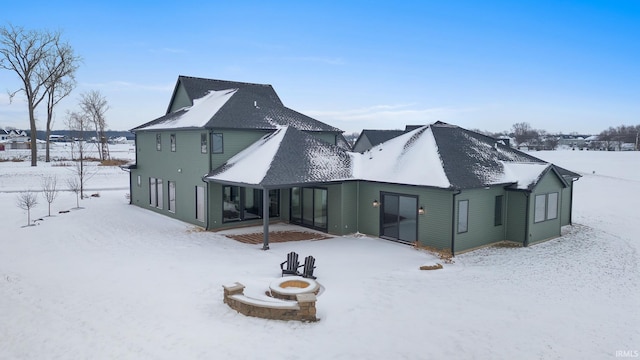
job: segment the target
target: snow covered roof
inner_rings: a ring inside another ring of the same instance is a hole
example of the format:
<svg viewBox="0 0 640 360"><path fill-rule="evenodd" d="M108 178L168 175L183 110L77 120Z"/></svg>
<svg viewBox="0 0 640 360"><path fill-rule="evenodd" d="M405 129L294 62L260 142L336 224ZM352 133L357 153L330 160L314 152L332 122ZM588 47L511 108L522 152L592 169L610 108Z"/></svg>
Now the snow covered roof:
<svg viewBox="0 0 640 360"><path fill-rule="evenodd" d="M197 99L193 100L193 106L188 108L184 108L160 118L145 126L137 128L137 130L169 129L180 128L191 128L195 127L199 128L204 127L228 100L236 93L238 89L229 89L216 91L212 90L202 97Z"/></svg>
<svg viewBox="0 0 640 360"><path fill-rule="evenodd" d="M259 186L264 188L298 184L318 183L352 179L352 157L350 153L339 147L320 140L311 135L290 127L282 127L271 133L264 136L253 144L231 158L224 164L204 177L208 180L229 183Z"/></svg>
<svg viewBox="0 0 640 360"><path fill-rule="evenodd" d="M426 186L444 188L450 188L451 184L444 171L443 166L431 127L424 126L416 130L406 133L376 146L357 156L355 175L362 180Z"/></svg>
<svg viewBox="0 0 640 360"><path fill-rule="evenodd" d="M293 127L300 130L342 133L341 130L285 107L273 89L270 85L255 84L179 76L172 100L176 95L178 85L182 85L192 105L174 111L131 130L136 131L170 129L196 127L222 129L244 129L275 130L284 126ZM190 121L183 120L185 116L190 117Z"/></svg>
<svg viewBox="0 0 640 360"><path fill-rule="evenodd" d="M350 180L360 180L453 189L468 189L502 184L516 189L531 190L547 171L553 170L564 183L563 176L574 177L578 175L504 145L493 138L444 123L438 122L406 133L374 147L363 153L350 152L319 140L308 134L286 126L269 134L233 157L229 161L206 176L205 180L265 187Z"/></svg>

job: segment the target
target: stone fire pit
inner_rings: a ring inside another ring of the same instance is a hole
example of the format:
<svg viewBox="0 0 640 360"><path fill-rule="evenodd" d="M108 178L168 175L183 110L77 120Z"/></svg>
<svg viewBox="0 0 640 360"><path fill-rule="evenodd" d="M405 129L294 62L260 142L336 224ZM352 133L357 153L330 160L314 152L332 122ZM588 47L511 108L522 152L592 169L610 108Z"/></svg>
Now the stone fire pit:
<svg viewBox="0 0 640 360"><path fill-rule="evenodd" d="M299 276L295 276L291 277L284 277L274 281L269 285L271 294L275 298L286 300L296 300L296 296L299 294L313 294L317 295L320 289L319 285L315 280L306 278Z"/></svg>

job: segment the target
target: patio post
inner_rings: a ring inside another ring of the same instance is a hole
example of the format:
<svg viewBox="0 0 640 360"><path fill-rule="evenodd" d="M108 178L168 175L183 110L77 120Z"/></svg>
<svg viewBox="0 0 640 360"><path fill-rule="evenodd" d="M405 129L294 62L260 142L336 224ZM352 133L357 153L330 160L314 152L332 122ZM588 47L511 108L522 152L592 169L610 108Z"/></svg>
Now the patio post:
<svg viewBox="0 0 640 360"><path fill-rule="evenodd" d="M269 250L269 202L270 204L269 197L269 189L263 189L263 245L262 250Z"/></svg>

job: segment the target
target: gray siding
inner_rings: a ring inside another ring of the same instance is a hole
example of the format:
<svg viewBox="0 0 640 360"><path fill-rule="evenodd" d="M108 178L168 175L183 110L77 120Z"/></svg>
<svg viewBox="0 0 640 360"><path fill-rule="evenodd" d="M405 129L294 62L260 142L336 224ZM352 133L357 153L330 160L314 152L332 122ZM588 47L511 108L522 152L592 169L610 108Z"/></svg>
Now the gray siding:
<svg viewBox="0 0 640 360"><path fill-rule="evenodd" d="M505 236L505 222L501 225L495 226L495 197L499 195L504 195L504 189L501 187L493 187L489 189L475 189L462 191L456 198L456 215L455 252L465 251L504 240ZM468 217L468 231L461 233L457 233L458 211L458 205L461 200L469 200Z"/></svg>

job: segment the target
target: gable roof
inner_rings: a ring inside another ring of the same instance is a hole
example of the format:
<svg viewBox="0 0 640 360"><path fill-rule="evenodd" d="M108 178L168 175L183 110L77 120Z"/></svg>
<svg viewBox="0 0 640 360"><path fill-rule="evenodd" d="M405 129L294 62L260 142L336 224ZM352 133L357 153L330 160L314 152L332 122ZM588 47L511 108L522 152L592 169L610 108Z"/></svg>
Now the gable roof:
<svg viewBox="0 0 640 360"><path fill-rule="evenodd" d="M250 83L222 80L185 76L180 74L177 81L171 98L170 105L176 97L180 84L183 87L192 104L195 99L201 98L206 95L209 91L213 90L217 91L231 89L249 88L251 92L264 98L267 98L283 107L283 104L272 86L268 84L262 84ZM170 108L166 112L170 113Z"/></svg>
<svg viewBox="0 0 640 360"><path fill-rule="evenodd" d="M176 85L169 108L177 96L178 89L182 88L186 92L191 105L166 114L152 121L132 129L134 131L186 128L231 129L247 129L274 130L284 126L293 127L300 130L342 133L341 130L302 114L284 106L275 92L270 85L254 84L217 80L180 76ZM205 107L203 103L210 103L209 99L223 93L229 95L217 106ZM186 123L178 120L187 117L191 117L190 113L197 113L199 121Z"/></svg>

